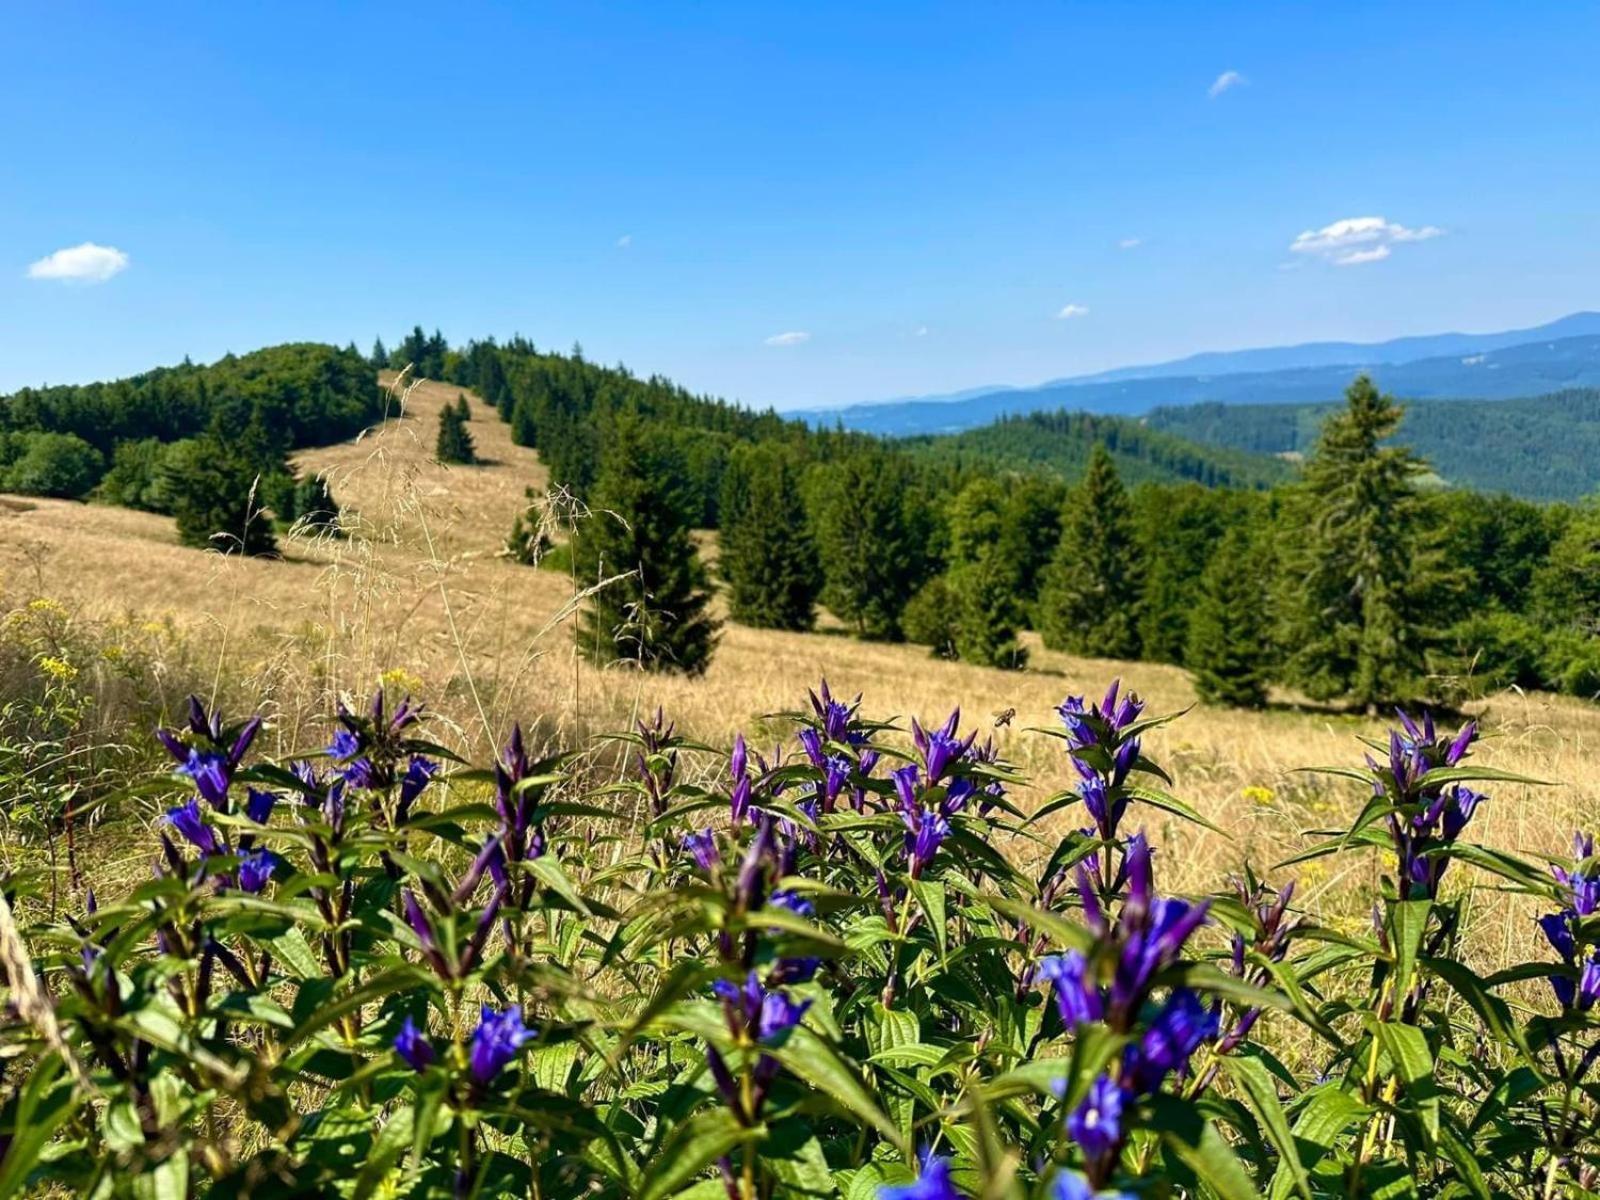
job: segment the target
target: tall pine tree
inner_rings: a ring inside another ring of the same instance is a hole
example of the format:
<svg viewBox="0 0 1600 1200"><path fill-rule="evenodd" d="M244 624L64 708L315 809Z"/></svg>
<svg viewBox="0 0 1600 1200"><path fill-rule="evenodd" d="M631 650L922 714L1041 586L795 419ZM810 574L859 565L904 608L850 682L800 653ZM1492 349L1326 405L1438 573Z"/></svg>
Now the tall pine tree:
<svg viewBox="0 0 1600 1200"><path fill-rule="evenodd" d="M1257 708L1265 706L1271 650L1267 640L1268 610L1268 575L1263 562L1262 548L1247 526L1240 524L1227 529L1201 576L1198 594L1189 617L1185 658L1191 669L1197 693L1204 702L1243 708Z"/></svg>
<svg viewBox="0 0 1600 1200"><path fill-rule="evenodd" d="M1327 417L1303 476L1284 507L1279 601L1288 680L1316 699L1342 698L1371 711L1384 704L1418 697L1424 686L1426 654L1433 637L1426 622L1430 595L1444 576L1420 521L1416 478L1427 466L1406 448L1385 445L1400 425L1403 410L1362 374L1347 388L1345 408Z"/></svg>
<svg viewBox="0 0 1600 1200"><path fill-rule="evenodd" d="M736 447L728 461L720 496L720 572L727 585L729 611L734 620L750 626L805 631L814 625L816 601L822 580L816 552L810 536L802 494L800 468L789 448L775 444L744 444Z"/></svg>
<svg viewBox="0 0 1600 1200"><path fill-rule="evenodd" d="M1074 653L1110 658L1136 658L1139 653L1139 606L1143 569L1134 537L1130 502L1109 454L1102 445L1096 445L1084 481L1070 493L1062 516L1062 537L1044 577L1037 606L1037 624L1047 646Z"/></svg>
<svg viewBox="0 0 1600 1200"><path fill-rule="evenodd" d="M679 466L658 442L648 436L637 413L615 414L605 432L600 468L591 499L592 516L573 539L581 576L596 582L618 576L591 595L580 625L580 647L585 655L601 665L625 660L646 669L702 673L709 663L715 641L716 623L709 615L705 576L691 537L691 499L686 496Z"/></svg>

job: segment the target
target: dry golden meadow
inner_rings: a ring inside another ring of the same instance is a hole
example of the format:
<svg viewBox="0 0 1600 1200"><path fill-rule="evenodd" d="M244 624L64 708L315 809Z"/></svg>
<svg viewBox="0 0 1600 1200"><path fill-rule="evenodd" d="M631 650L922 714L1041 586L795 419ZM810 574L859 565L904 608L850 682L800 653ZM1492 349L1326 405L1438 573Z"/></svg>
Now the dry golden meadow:
<svg viewBox="0 0 1600 1200"><path fill-rule="evenodd" d="M42 598L60 618L141 644L159 687L216 686L258 702L274 719L266 748L286 751L321 744L330 694L367 692L380 674L425 696L464 750L481 756L519 718L546 744L572 745L661 705L684 733L717 743L744 729L758 748L767 738L760 715L796 707L821 676L839 693L863 693L871 716L939 718L958 703L967 723L989 728L1032 785L1019 798L1027 809L1070 782L1059 743L1027 728L1055 723L1052 710L1068 692L1098 693L1119 675L1160 713L1189 707L1195 696L1183 670L1159 665L1074 658L1033 647L1033 665L1020 674L938 661L916 646L863 643L836 632L774 633L727 624L710 670L697 680L593 668L575 656L573 614L581 581L510 562L500 549L529 485L541 490L547 479L534 451L512 445L506 425L474 398L470 429L485 465L447 468L431 458L439 409L461 390L428 382L410 388L391 419L354 442L299 455L301 469L326 472L354 527L350 538L288 538L283 561L241 560L181 547L167 518L120 509L47 501L0 500L0 599L14 611ZM1173 776L1175 792L1223 830L1206 833L1146 812L1166 888L1199 891L1248 860L1263 870L1305 846L1304 830L1339 825L1362 801L1359 785L1296 772L1298 767L1359 762L1361 736L1382 736L1383 722L1284 704L1260 713L1196 709L1151 737L1150 750ZM1557 782L1549 788L1498 786L1470 831L1482 842L1532 855L1562 852L1573 828L1600 817L1600 708L1561 697L1504 693L1474 707L1487 732L1477 759L1487 765ZM1382 864L1373 856L1346 856L1271 874L1301 878L1300 902L1331 922L1352 923ZM1534 933L1529 914L1486 891L1473 916L1472 945L1485 967L1512 960ZM120 830L88 852L105 873L143 872L151 845Z"/></svg>

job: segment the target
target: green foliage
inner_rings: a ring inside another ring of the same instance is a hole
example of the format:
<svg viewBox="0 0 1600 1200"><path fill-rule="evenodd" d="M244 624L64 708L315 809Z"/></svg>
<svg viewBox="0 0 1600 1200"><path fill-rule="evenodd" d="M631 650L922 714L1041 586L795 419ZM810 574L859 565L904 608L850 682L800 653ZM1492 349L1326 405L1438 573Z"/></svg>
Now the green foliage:
<svg viewBox="0 0 1600 1200"><path fill-rule="evenodd" d="M1143 567L1139 631L1141 655L1145 660L1185 664L1194 599L1208 564L1215 558L1225 533L1238 525L1262 523L1267 504L1249 494L1204 488L1194 484L1167 486L1145 484L1132 493L1135 534Z"/></svg>
<svg viewBox="0 0 1600 1200"><path fill-rule="evenodd" d="M460 405L445 405L440 412L438 436L436 440L435 457L440 463L467 465L475 465L478 461L473 438L466 426L467 416L463 411L465 405L463 396Z"/></svg>
<svg viewBox="0 0 1600 1200"><path fill-rule="evenodd" d="M324 753L297 765L258 756L259 722L230 723L194 700L187 725L161 732L178 774L139 787L165 838L152 879L100 884L81 907L41 877L11 875L0 906L12 1018L0 1026L0 1195L590 1197L600 1200L1068 1200L1090 1194L1186 1198L1378 1196L1585 1197L1600 1166L1594 1047L1600 1026L1600 932L1588 917L1600 877L1591 839L1576 838L1571 859L1464 839L1484 789L1530 785L1471 762L1472 739L1405 716L1381 763L1337 769L1352 791L1352 823L1318 836L1295 861L1326 858L1371 894L1372 934L1327 925L1250 870L1207 897L1170 896L1160 885L1181 839L1153 849L1136 828L1183 827L1200 816L1155 783L1170 777L1150 753L1167 721L1115 685L1098 704L1069 696L1055 737L1085 788L1030 804L1017 771L952 718L899 728L834 699L825 684L806 711L768 720L789 751L776 771L737 741L730 754L689 741L660 713L611 738L617 767L591 783L579 755L532 756L518 728L486 771L438 746L416 707L380 693L358 713L341 708ZM1464 936L1479 906L1513 901L1542 914L1543 942L1499 974L1482 970ZM1072 809L1060 838L1044 839L1044 817ZM58 698L37 727L44 738L63 715Z"/></svg>
<svg viewBox="0 0 1600 1200"><path fill-rule="evenodd" d="M707 613L709 602L703 570L691 537L691 499L683 493L681 468L669 451L648 436L641 418L627 412L614 416L606 432L605 453L593 494L592 517L573 538L581 578L601 585L585 608L579 642L584 653L600 665L624 660L647 669L702 673L710 662L717 625Z"/></svg>
<svg viewBox="0 0 1600 1200"><path fill-rule="evenodd" d="M1027 657L1015 635L1023 617L1020 599L1023 590L1018 563L1008 555L1001 535L1010 510L1004 490L995 480L979 478L968 484L951 502L947 527L948 537L946 591L951 603L955 653L961 660L979 665L1021 668Z"/></svg>
<svg viewBox="0 0 1600 1200"><path fill-rule="evenodd" d="M1437 551L1429 545L1415 482L1426 466L1406 449L1385 445L1400 425L1402 410L1362 375L1348 389L1345 409L1328 419L1301 484L1289 492L1282 521L1280 595L1288 679L1316 699L1340 698L1371 709L1424 694L1428 652L1433 636L1427 621L1429 591L1438 584Z"/></svg>
<svg viewBox="0 0 1600 1200"><path fill-rule="evenodd" d="M802 466L794 454L780 445L740 445L734 450L723 478L720 511L719 572L726 583L729 612L735 621L758 627L792 630L809 630L814 624L817 595L821 585L820 567L809 531L802 491Z"/></svg>
<svg viewBox="0 0 1600 1200"><path fill-rule="evenodd" d="M95 448L73 433L27 432L0 435L0 490L35 496L80 499L89 493L103 470L103 458Z"/></svg>
<svg viewBox="0 0 1600 1200"><path fill-rule="evenodd" d="M531 486L524 489L524 498L528 502L516 518L504 548L506 555L519 564L529 566L541 566L553 547L546 520L547 505Z"/></svg>
<svg viewBox="0 0 1600 1200"><path fill-rule="evenodd" d="M1451 486L1488 493L1507 493L1532 501L1576 500L1600 487L1600 389L1571 389L1550 394L1489 401L1438 399L1408 401L1406 417L1406 440ZM1208 404L1156 409L1145 418L1151 427L1210 446L1260 454L1306 453L1315 445L1320 423L1339 408L1337 404Z"/></svg>
<svg viewBox="0 0 1600 1200"><path fill-rule="evenodd" d="M1142 582L1142 567L1134 540L1131 506L1109 453L1097 446L1083 482L1070 493L1062 519L1062 537L1044 579L1038 605L1037 624L1047 646L1071 652L1132 659L1139 653L1139 604Z"/></svg>
<svg viewBox="0 0 1600 1200"><path fill-rule="evenodd" d="M256 454L257 440L233 441L212 432L182 443L182 452L169 454L165 459L161 487L168 500L182 542L193 547L250 555L274 555L278 549L261 484L288 471L280 456L275 465Z"/></svg>
<svg viewBox="0 0 1600 1200"><path fill-rule="evenodd" d="M1062 410L1002 418L991 425L950 435L911 437L902 441L913 454L944 469L1046 471L1069 481L1081 480L1098 448L1110 454L1123 478L1131 484L1193 482L1213 487L1262 488L1289 480L1293 468L1277 459L1234 449L1204 445L1149 428L1141 420Z"/></svg>
<svg viewBox="0 0 1600 1200"><path fill-rule="evenodd" d="M1550 549L1548 559L1539 566L1532 582L1532 603L1534 609L1548 625L1591 637L1600 637L1600 499L1578 506Z"/></svg>
<svg viewBox="0 0 1600 1200"><path fill-rule="evenodd" d="M861 636L894 641L902 637L901 616L906 603L929 574L930 558L928 544L931 532L926 503L918 493L912 469L904 458L885 448L866 443L844 453L837 461L812 468L808 482L809 507L824 578L823 601L832 612Z"/></svg>
<svg viewBox="0 0 1600 1200"><path fill-rule="evenodd" d="M381 413L381 395L367 362L356 352L307 343L272 347L241 356L227 356L206 367L185 363L112 382L22 390L0 399L0 441L10 442L8 435L73 435L98 452L92 458L74 444L53 442L44 474L69 483L83 496L99 481L125 444L139 442L175 443L209 431L224 439L243 437L253 423L274 431L284 450L324 445L353 437ZM122 475L104 495L108 499L130 495L152 511L167 511L171 503L152 491L161 473L152 448L131 451Z"/></svg>
<svg viewBox="0 0 1600 1200"><path fill-rule="evenodd" d="M1266 703L1270 650L1261 636L1268 623L1268 572L1264 569L1263 548L1246 527L1235 525L1226 532L1201 578L1189 625L1185 660L1191 669L1197 694L1205 702L1247 708L1262 708Z"/></svg>
<svg viewBox="0 0 1600 1200"><path fill-rule="evenodd" d="M902 616L902 633L908 641L929 647L935 656L947 659L959 658L957 620L958 606L947 577L941 573L923 584L907 603Z"/></svg>

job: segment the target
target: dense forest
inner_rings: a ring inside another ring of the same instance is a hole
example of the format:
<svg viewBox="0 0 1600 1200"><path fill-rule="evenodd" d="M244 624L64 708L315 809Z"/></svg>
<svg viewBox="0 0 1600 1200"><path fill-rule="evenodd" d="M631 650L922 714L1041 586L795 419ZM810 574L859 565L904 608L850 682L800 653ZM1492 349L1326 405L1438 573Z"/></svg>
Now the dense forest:
<svg viewBox="0 0 1600 1200"><path fill-rule="evenodd" d="M1600 389L1571 389L1540 396L1502 400L1420 400L1406 402L1405 439L1448 484L1486 492L1504 492L1533 500L1576 500L1600 488ZM1211 446L1261 454L1309 452L1334 404L1226 405L1211 403L1156 409L1146 419L1151 428Z"/></svg>

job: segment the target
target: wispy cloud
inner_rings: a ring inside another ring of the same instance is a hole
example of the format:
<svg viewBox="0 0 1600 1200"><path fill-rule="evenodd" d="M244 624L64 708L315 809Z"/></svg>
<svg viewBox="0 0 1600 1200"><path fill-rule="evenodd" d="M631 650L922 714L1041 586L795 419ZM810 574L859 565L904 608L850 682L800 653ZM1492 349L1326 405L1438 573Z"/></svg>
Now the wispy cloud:
<svg viewBox="0 0 1600 1200"><path fill-rule="evenodd" d="M76 246L60 249L31 264L26 274L33 279L95 283L104 282L128 267L129 255L119 249L90 242L85 242Z"/></svg>
<svg viewBox="0 0 1600 1200"><path fill-rule="evenodd" d="M810 340L811 334L806 331L787 331L765 338L765 344L769 346L792 346L802 344Z"/></svg>
<svg viewBox="0 0 1600 1200"><path fill-rule="evenodd" d="M1443 229L1428 224L1412 229L1379 216L1340 219L1316 230L1306 230L1299 234L1289 246L1290 252L1320 258L1339 266L1358 265L1387 259L1396 245L1427 240L1443 235Z"/></svg>
<svg viewBox="0 0 1600 1200"><path fill-rule="evenodd" d="M913 336L920 338L928 336L929 330L928 325L920 325L913 331Z"/></svg>
<svg viewBox="0 0 1600 1200"><path fill-rule="evenodd" d="M1139 247L1142 243L1142 239L1138 237L1127 237L1117 241L1117 247L1124 251L1133 249Z"/></svg>
<svg viewBox="0 0 1600 1200"><path fill-rule="evenodd" d="M615 245L619 248L625 249L631 246L634 236L630 233L621 236L616 239Z"/></svg>
<svg viewBox="0 0 1600 1200"><path fill-rule="evenodd" d="M1056 319L1064 320L1084 317L1088 315L1090 310L1087 306L1074 303L1068 303L1055 314Z"/></svg>
<svg viewBox="0 0 1600 1200"><path fill-rule="evenodd" d="M1248 80L1237 70L1230 69L1222 72L1213 82L1208 89L1208 96L1212 99L1216 99L1231 89L1248 84Z"/></svg>

